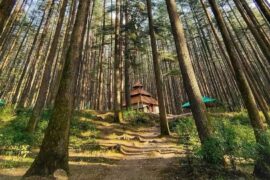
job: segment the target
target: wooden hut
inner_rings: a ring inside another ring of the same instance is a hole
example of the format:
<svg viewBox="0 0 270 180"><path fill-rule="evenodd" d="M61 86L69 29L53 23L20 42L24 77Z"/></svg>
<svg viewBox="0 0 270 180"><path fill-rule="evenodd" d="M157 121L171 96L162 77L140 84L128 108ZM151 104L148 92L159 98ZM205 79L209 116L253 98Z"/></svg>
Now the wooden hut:
<svg viewBox="0 0 270 180"><path fill-rule="evenodd" d="M131 107L133 110L137 110L145 112L148 112L159 113L158 101L152 97L152 95L148 92L143 89L143 86L139 81L134 84L133 88L130 93L131 99ZM124 106L126 106L125 103Z"/></svg>

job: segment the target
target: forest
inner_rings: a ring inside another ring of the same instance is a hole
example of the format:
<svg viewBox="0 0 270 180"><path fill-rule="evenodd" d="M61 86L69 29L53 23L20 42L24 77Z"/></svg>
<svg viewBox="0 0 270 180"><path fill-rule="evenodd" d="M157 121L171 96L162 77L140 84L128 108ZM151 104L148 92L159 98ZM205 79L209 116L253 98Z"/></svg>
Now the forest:
<svg viewBox="0 0 270 180"><path fill-rule="evenodd" d="M270 0L264 0L27 0L0 0L0 179L7 180L27 179L114 180L240 179L270 179Z"/></svg>

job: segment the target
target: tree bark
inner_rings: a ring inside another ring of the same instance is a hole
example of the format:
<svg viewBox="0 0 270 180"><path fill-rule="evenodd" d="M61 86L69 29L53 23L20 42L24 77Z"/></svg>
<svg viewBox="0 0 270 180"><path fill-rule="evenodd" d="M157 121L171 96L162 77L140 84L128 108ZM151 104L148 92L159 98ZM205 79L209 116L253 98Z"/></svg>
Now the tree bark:
<svg viewBox="0 0 270 180"><path fill-rule="evenodd" d="M249 115L256 139L257 143L261 143L263 146L264 142L264 141L261 136L263 132L264 134L265 129L261 117L260 119L259 111L256 104L255 99L252 93L251 89L249 85L241 64L238 58L237 57L237 53L236 51L228 30L226 27L225 22L223 18L215 0L209 0L210 5L213 12L216 18L218 26L221 32L225 45L226 48L231 61L231 63L234 69L237 83ZM260 168L255 169L254 173L258 176L262 176L270 178L270 175L267 169L269 165L270 162L265 162L257 161L255 167L259 167Z"/></svg>
<svg viewBox="0 0 270 180"><path fill-rule="evenodd" d="M81 57L82 50L83 46L83 35L82 35L85 31L90 5L91 0L80 0L79 4L75 23L71 37L71 41L67 52L63 74L61 81L52 115L45 133L45 136L42 143L40 151L29 170L25 173L24 177L27 177L35 175L42 176L48 176L53 174L55 170L62 169L69 172L68 163L68 151L69 139L70 121L72 117L73 108L74 104L74 96L76 85L76 79L78 72L78 68Z"/></svg>
<svg viewBox="0 0 270 180"><path fill-rule="evenodd" d="M257 5L261 11L263 15L264 15L270 25L270 7L267 5L268 4L263 1L265 0L254 0L254 1Z"/></svg>
<svg viewBox="0 0 270 180"><path fill-rule="evenodd" d="M156 38L154 30L154 23L152 13L152 7L151 0L147 0L147 8L149 23L149 27L152 51L152 55L154 68L155 78L157 91L159 107L160 125L161 135L170 135L170 131L169 130L166 112L165 101L164 102L163 84L160 69L158 55L158 51L156 42Z"/></svg>
<svg viewBox="0 0 270 180"><path fill-rule="evenodd" d="M47 57L46 63L45 64L45 68L43 74L42 80L37 99L31 116L27 126L27 131L31 133L34 132L41 115L46 99L49 87L48 84L50 80L50 78L52 67L55 57L59 40L59 36L60 36L63 23L67 6L68 0L63 0L57 25L54 36L53 41L51 45L50 51Z"/></svg>
<svg viewBox="0 0 270 180"><path fill-rule="evenodd" d="M200 139L202 143L206 140L212 136L212 131L210 123L208 120L205 105L202 101L202 96L195 75L191 62L184 34L183 26L177 13L176 4L175 0L166 0L167 8L172 28L172 32L174 37L177 53L178 60L181 71L184 84L185 90L191 103L191 108Z"/></svg>
<svg viewBox="0 0 270 180"><path fill-rule="evenodd" d="M33 41L32 44L31 48L29 52L24 66L21 74L16 88L15 93L12 100L12 104L14 104L20 100L19 96L20 90L22 87L24 78L25 78L27 71L28 67L31 66L32 62L31 61L31 56L35 49L35 46L38 40L39 34L41 30L43 22L45 19L45 9L42 15L42 16L42 17L37 30Z"/></svg>
<svg viewBox="0 0 270 180"><path fill-rule="evenodd" d="M99 78L98 91L99 89L98 98L98 110L102 111L104 108L104 99L103 95L104 89L104 75L103 68L104 54L105 38L106 14L106 0L104 0L103 3L103 17L102 32L103 30L101 41L101 46L99 54L99 75L98 80Z"/></svg>
<svg viewBox="0 0 270 180"><path fill-rule="evenodd" d="M12 11L15 5L17 0L2 0L0 4L0 34L1 34L9 17L10 17Z"/></svg>
<svg viewBox="0 0 270 180"><path fill-rule="evenodd" d="M234 0L234 2L242 16L246 23L252 34L256 40L262 52L270 64L270 45L267 39L260 29L261 28L256 26L258 25L254 23L256 21L252 12L251 13L249 7L245 7L248 6L243 2L238 1L240 0Z"/></svg>
<svg viewBox="0 0 270 180"><path fill-rule="evenodd" d="M121 79L122 79L120 75L121 64L121 60L120 41L120 0L116 0L116 9L115 28L115 52L114 57L115 55L114 64L114 121L120 123L123 121L123 115L121 111Z"/></svg>
<svg viewBox="0 0 270 180"><path fill-rule="evenodd" d="M129 18L128 8L129 6L129 0L125 0L125 20L126 24L125 31L125 62L124 66L125 84L125 97L126 109L129 109L131 106L130 87L130 59L131 57L129 47L130 49L129 42L129 26L128 28Z"/></svg>

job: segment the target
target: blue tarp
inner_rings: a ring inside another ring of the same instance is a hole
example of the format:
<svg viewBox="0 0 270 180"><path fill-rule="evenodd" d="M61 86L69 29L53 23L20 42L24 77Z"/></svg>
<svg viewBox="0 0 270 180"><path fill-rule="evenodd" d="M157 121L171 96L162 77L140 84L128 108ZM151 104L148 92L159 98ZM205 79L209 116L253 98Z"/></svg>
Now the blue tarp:
<svg viewBox="0 0 270 180"><path fill-rule="evenodd" d="M6 102L2 99L0 99L0 107L1 107L5 106Z"/></svg>
<svg viewBox="0 0 270 180"><path fill-rule="evenodd" d="M210 103L216 103L217 101L217 99L205 96L203 96L202 99L203 101L206 105ZM184 102L186 103L182 104L182 108L190 108L190 102Z"/></svg>

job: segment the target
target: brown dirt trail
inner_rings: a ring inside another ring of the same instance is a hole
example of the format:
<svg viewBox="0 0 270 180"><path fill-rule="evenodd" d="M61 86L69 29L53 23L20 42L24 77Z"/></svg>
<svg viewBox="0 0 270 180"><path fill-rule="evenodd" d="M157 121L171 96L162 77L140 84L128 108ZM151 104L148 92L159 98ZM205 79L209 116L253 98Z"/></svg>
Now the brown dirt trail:
<svg viewBox="0 0 270 180"><path fill-rule="evenodd" d="M179 165L180 158L185 156L185 152L183 150L177 143L178 140L176 134L169 137L159 137L159 127L155 122L150 126L137 126L135 127L127 123L121 124L116 124L111 122L102 117L92 120L94 119L86 119L92 123L95 124L100 133L96 141L102 149L98 151L87 151L79 152L72 150L70 152L70 175L69 179L74 180L153 180L174 179L178 179L175 175L175 171ZM28 168L17 168L15 169L4 169L0 170L0 179L19 179Z"/></svg>

